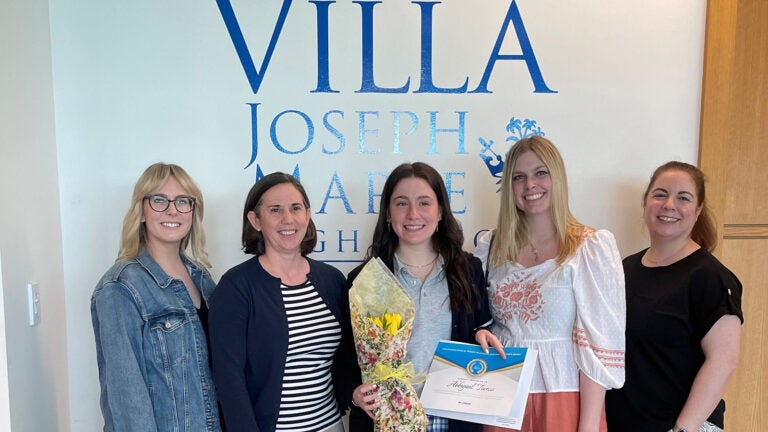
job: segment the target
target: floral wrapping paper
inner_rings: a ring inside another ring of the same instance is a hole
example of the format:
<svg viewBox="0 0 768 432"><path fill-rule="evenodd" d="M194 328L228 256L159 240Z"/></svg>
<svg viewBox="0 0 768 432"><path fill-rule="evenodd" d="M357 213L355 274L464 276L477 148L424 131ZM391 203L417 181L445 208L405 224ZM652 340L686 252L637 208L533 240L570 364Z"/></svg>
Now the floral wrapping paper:
<svg viewBox="0 0 768 432"><path fill-rule="evenodd" d="M376 419L374 423L376 432L392 432L427 431L428 421L412 383L415 378L412 365L404 362L406 351L406 346L412 331L415 312L413 303L394 276L379 258L369 260L355 279L349 293L352 326L358 361L362 374L363 382L367 384L377 384L381 406L375 410ZM376 323L376 317L382 317L386 314L398 314L402 319L402 324L396 331Z"/></svg>

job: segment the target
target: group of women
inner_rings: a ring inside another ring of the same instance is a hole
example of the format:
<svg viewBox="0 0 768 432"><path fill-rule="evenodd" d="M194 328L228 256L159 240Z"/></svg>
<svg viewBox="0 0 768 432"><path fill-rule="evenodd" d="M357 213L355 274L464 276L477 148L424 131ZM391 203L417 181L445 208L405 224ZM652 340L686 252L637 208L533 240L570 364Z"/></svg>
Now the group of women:
<svg viewBox="0 0 768 432"><path fill-rule="evenodd" d="M398 165L385 181L373 238L364 260L382 259L414 302L416 313L406 358L419 373L427 370L438 341L446 339L477 344L503 352L504 345L538 349L537 363L524 418L523 431L718 431L723 429L723 392L738 359L742 288L736 277L710 254L715 242L715 228L706 206L703 173L687 163L671 162L657 168L642 199L651 247L621 260L613 234L581 224L569 211L565 168L559 152L549 140L536 136L517 141L506 156L497 226L479 239L474 255L463 251L464 233L452 213L443 178L429 165L417 162ZM295 177L273 172L259 180L248 193L243 213L242 250L255 256L226 272L215 286L210 274L201 224L204 206L202 194L187 173L177 165L155 164L147 169L136 184L130 208L125 218L118 261L100 280L92 296L92 317L96 341L105 431L343 431L342 417L349 407L349 431L371 431L379 399L375 383L362 383L352 340L347 292L362 265L345 277L333 266L308 258L318 240L307 194ZM496 431L500 428L429 416L429 431Z"/></svg>

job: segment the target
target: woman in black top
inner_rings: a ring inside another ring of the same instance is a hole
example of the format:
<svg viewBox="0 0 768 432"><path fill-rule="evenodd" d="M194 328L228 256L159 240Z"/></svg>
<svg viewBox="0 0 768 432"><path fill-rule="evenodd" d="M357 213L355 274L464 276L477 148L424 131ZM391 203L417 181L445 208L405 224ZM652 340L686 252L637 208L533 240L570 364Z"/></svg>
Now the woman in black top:
<svg viewBox="0 0 768 432"><path fill-rule="evenodd" d="M722 396L738 361L740 332L743 319L741 308L741 285L737 278L710 253L716 243L716 229L706 206L703 173L694 166L679 162L669 162L656 170L644 195L644 218L650 237L650 248L623 259L627 296L626 359L626 380L623 389L608 391L606 399L606 411L609 430L625 432L704 431L722 431L725 406Z"/></svg>

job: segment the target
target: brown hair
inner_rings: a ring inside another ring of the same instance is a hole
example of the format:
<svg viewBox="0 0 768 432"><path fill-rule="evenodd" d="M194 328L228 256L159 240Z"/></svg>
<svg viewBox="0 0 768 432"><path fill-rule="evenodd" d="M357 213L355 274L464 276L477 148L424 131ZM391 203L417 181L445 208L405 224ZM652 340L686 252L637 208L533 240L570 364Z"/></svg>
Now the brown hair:
<svg viewBox="0 0 768 432"><path fill-rule="evenodd" d="M696 189L697 206L701 208L701 212L692 229L690 237L695 242L703 248L709 251L713 251L717 245L717 227L713 216L706 203L705 175L700 169L688 163L677 161L670 161L660 166L653 172L648 185L643 195L643 203L644 207L650 190L659 176L669 171L680 171L688 174L693 182Z"/></svg>
<svg viewBox="0 0 768 432"><path fill-rule="evenodd" d="M258 256L265 253L265 241L262 232L258 231L253 227L248 219L248 212L253 211L258 215L263 195L271 188L280 184L289 183L297 189L302 197L304 206L310 210L310 202L305 190L299 181L291 175L281 172L275 172L265 176L255 183L248 193L244 207L243 216L242 238L243 252ZM317 242L317 234L315 225L311 218L310 218L305 236L300 245L301 254L305 256L313 251Z"/></svg>
<svg viewBox="0 0 768 432"><path fill-rule="evenodd" d="M449 287L450 306L452 311L459 311L461 307L471 310L473 301L479 302L480 297L474 295L475 291L486 287L474 287L472 283L471 268L469 257L462 249L464 240L462 228L451 212L449 199L443 179L434 168L424 162L402 163L392 171L385 182L380 199L379 214L374 231L372 244L367 251L366 260L378 256L390 267L394 261L394 255L399 243L399 239L394 230L389 229L388 216L390 204L394 190L400 181L409 178L423 179L430 187L437 197L437 202L441 212L441 217L431 238L432 247L443 259Z"/></svg>

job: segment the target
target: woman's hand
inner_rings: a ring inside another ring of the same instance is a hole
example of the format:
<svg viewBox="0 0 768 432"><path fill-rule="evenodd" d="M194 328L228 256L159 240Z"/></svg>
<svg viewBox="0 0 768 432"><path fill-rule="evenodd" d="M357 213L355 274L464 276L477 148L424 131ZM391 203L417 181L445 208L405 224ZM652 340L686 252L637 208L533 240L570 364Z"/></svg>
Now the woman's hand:
<svg viewBox="0 0 768 432"><path fill-rule="evenodd" d="M370 418L375 419L375 415L372 411L380 406L377 390L378 386L374 384L364 384L357 387L353 392L352 403L364 411Z"/></svg>
<svg viewBox="0 0 768 432"><path fill-rule="evenodd" d="M506 355L503 349L503 346L496 336L493 333L486 329L481 329L476 332L475 337L476 341L481 347L485 353L489 353L489 346L494 347L499 353L502 359L506 359Z"/></svg>

